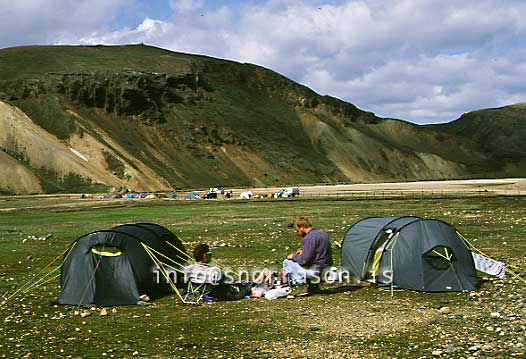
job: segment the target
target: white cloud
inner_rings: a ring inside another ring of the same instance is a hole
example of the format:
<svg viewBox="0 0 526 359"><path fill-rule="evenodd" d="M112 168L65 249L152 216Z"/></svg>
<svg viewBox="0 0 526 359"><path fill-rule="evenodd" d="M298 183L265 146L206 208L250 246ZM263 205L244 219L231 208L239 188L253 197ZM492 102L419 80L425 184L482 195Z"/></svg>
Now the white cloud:
<svg viewBox="0 0 526 359"><path fill-rule="evenodd" d="M71 41L78 41L78 36L86 32L97 29L109 31L112 22L124 6L131 4L135 0L115 0L111 1L101 0L56 0L52 1L42 0L20 0L14 1L0 0L0 47L36 44L55 43L67 39Z"/></svg>
<svg viewBox="0 0 526 359"><path fill-rule="evenodd" d="M97 11L91 8L92 20L84 20L68 37L63 34L70 24L66 20L58 25L61 35L55 30L48 37L76 43L146 43L178 51L203 54L266 66L310 87L319 92L336 96L383 116L400 118L416 122L450 121L467 111L525 100L526 86L521 80L526 74L525 36L526 32L526 3L518 0L470 0L449 2L441 0L340 0L320 0L288 1L278 0L239 2L229 6L209 0L171 0L172 16L161 20L151 16L146 18L136 27L109 31L101 13L115 14L119 5L109 7L106 1L97 0ZM74 2L61 0L71 12ZM37 12L26 8L17 11L26 14ZM44 21L40 28L50 25ZM119 0L121 5L130 0ZM93 2L84 1L85 7Z"/></svg>
<svg viewBox="0 0 526 359"><path fill-rule="evenodd" d="M138 43L146 43L161 42L165 41L173 36L174 27L171 23L153 19L146 18L142 23L138 25L136 29L127 29L106 33L94 32L83 37L78 40L80 43L92 45L97 44L107 44Z"/></svg>
<svg viewBox="0 0 526 359"><path fill-rule="evenodd" d="M181 12L193 11L202 8L204 4L204 0L170 0L170 6L174 11Z"/></svg>

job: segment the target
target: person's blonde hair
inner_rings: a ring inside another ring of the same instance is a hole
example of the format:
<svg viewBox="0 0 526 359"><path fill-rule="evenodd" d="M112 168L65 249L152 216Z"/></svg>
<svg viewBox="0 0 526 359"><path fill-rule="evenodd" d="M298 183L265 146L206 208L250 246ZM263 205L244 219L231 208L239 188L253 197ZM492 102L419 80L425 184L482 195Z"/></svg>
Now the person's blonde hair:
<svg viewBox="0 0 526 359"><path fill-rule="evenodd" d="M309 219L307 217L301 216L299 217L297 217L295 224L297 228L308 228L312 227L312 226Z"/></svg>

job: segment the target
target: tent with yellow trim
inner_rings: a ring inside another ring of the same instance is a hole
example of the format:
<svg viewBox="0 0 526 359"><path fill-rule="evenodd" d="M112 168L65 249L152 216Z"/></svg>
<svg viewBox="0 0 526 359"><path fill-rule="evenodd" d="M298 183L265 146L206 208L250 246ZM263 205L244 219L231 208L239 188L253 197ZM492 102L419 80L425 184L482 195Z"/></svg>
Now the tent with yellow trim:
<svg viewBox="0 0 526 359"><path fill-rule="evenodd" d="M439 220L428 220L417 217L372 217L361 220L352 225L343 239L341 252L342 266L356 279L369 281L381 285L388 285L395 287L423 291L453 291L476 290L478 283L473 259L467 243L451 225Z"/></svg>
<svg viewBox="0 0 526 359"><path fill-rule="evenodd" d="M159 225L150 223L138 223L118 226L110 230L101 230L84 235L71 244L70 250L66 253L61 269L61 292L58 300L60 304L105 306L137 304L141 295L145 294L152 298L157 298L174 290L179 294L174 283L183 283L181 276L182 268L186 263L188 256L182 243L171 231Z"/></svg>

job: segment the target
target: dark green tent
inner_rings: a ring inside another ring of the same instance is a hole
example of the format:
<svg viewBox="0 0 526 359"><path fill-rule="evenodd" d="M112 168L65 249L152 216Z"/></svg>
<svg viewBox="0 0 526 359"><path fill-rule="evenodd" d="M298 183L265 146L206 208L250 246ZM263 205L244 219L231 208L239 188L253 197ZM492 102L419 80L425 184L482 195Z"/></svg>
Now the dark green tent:
<svg viewBox="0 0 526 359"><path fill-rule="evenodd" d="M402 288L424 291L452 291L475 290L477 286L476 272L472 256L465 242L451 225L438 220L426 220L416 217L396 217L390 218L370 217L353 224L346 234L342 243L342 265L355 279L366 280L382 285L392 285Z"/></svg>
<svg viewBox="0 0 526 359"><path fill-rule="evenodd" d="M158 269L152 255L174 268L185 266L186 252L181 242L174 234L164 227L150 223L139 223L119 226L109 230L101 230L84 235L71 244L71 248L66 254L61 270L61 293L59 297L59 303L63 304L78 305L94 304L100 306L135 304L139 301L139 296L145 294L152 298L161 296L169 292L170 287L164 277L158 273Z"/></svg>

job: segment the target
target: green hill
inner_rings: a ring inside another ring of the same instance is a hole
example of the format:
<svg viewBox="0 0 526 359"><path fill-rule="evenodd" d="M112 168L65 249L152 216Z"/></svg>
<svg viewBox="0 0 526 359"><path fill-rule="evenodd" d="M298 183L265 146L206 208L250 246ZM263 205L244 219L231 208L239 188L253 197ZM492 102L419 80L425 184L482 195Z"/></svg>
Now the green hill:
<svg viewBox="0 0 526 359"><path fill-rule="evenodd" d="M499 108L485 109L464 114L457 120L447 124L434 126L434 129L445 133L452 134L465 139L471 143L481 152L486 154L489 160L493 163L493 167L498 166L499 162L503 166L518 165L522 164L526 159L526 147L524 144L524 137L526 133L526 103L521 103Z"/></svg>
<svg viewBox="0 0 526 359"><path fill-rule="evenodd" d="M220 185L229 186L277 185L304 183L360 182L460 178L487 176L489 158L494 176L523 175L524 151L493 152L494 148L483 145L481 129L473 122L474 137L465 133L464 117L446 126L418 126L403 121L379 118L350 104L328 96L322 96L270 70L251 64L243 64L201 56L183 54L143 45L121 46L40 46L0 49L0 120L0 154L0 170L19 175L0 177L0 191L7 193L57 192L126 187L136 190L162 190Z"/></svg>

